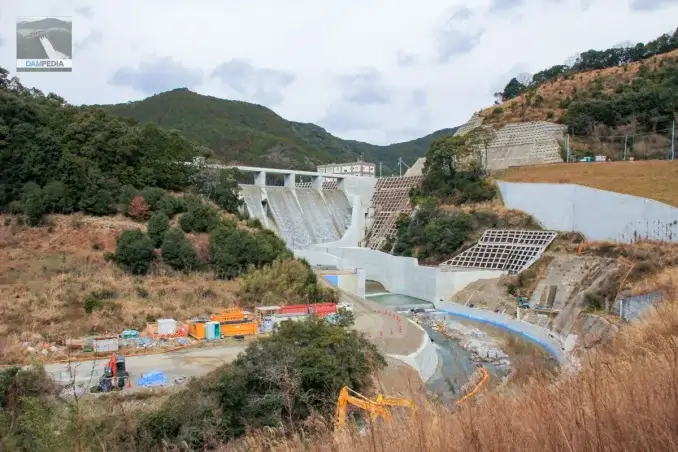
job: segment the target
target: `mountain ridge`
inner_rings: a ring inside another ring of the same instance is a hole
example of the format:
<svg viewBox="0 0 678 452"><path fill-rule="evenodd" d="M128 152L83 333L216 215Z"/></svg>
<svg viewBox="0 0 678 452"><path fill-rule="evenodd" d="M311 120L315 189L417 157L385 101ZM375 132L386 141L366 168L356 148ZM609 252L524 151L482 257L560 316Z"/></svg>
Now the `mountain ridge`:
<svg viewBox="0 0 678 452"><path fill-rule="evenodd" d="M265 106L241 101L224 99L196 93L186 88L178 88L173 90L157 94L139 101L106 105L90 105L118 116L177 130L192 141L210 149L215 158L225 162L282 168L313 169L319 164L356 161L359 157L375 163L382 162L393 165L392 172L399 157L410 165L418 158L424 156L433 141L456 131L456 127L436 131L428 135L410 141L385 145L378 145L336 137L321 126L314 124L287 120Z"/></svg>

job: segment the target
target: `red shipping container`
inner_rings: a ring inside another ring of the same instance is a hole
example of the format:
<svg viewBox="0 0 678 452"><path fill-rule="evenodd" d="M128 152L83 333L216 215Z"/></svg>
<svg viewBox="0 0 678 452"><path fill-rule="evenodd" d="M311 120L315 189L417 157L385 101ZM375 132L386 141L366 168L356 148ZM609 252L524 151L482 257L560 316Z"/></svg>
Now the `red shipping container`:
<svg viewBox="0 0 678 452"><path fill-rule="evenodd" d="M277 311L278 314L308 314L308 304L298 304L296 305L289 305L280 307Z"/></svg>
<svg viewBox="0 0 678 452"><path fill-rule="evenodd" d="M309 313L313 313L317 316L322 318L329 314L335 314L337 311L337 307L336 303L320 303L314 304L309 305Z"/></svg>
<svg viewBox="0 0 678 452"><path fill-rule="evenodd" d="M337 313L337 303L318 303L316 304L302 304L282 306L277 311L278 314L285 315L295 315L310 314L312 313L321 318L329 314Z"/></svg>

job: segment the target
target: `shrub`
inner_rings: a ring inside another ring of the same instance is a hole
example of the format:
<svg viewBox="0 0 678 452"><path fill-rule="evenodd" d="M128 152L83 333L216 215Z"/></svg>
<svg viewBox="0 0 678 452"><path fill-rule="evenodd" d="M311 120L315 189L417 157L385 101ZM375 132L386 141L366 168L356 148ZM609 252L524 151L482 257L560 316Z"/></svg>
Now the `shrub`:
<svg viewBox="0 0 678 452"><path fill-rule="evenodd" d="M152 211L157 211L162 210L163 204L164 199L167 193L164 189L156 187L146 187L141 191L141 195L149 206Z"/></svg>
<svg viewBox="0 0 678 452"><path fill-rule="evenodd" d="M141 195L136 195L132 200L130 204L127 212L128 216L138 221L145 221L149 218L150 214L150 207Z"/></svg>
<svg viewBox="0 0 678 452"><path fill-rule="evenodd" d="M177 228L172 228L165 233L161 248L163 261L176 270L183 271L191 271L200 268L202 264L198 257L194 248L186 238L183 232Z"/></svg>
<svg viewBox="0 0 678 452"><path fill-rule="evenodd" d="M150 266L155 260L154 248L150 239L139 229L125 231L118 237L114 261L122 268L129 273L136 275L142 275L147 273Z"/></svg>
<svg viewBox="0 0 678 452"><path fill-rule="evenodd" d="M182 230L187 233L192 232L200 233L209 232L216 228L221 222L221 218L218 211L211 206L205 204L201 204L194 207L180 217L179 224Z"/></svg>
<svg viewBox="0 0 678 452"><path fill-rule="evenodd" d="M246 304L287 304L308 303L330 301L336 301L337 295L333 289L319 284L317 277L313 270L302 261L294 259L278 259L271 264L256 270L252 270L244 276L244 284L240 290L239 295Z"/></svg>
<svg viewBox="0 0 678 452"><path fill-rule="evenodd" d="M116 213L117 209L111 192L103 188L93 187L90 190L86 191L81 200L79 206L82 211L90 215L101 216L112 215Z"/></svg>
<svg viewBox="0 0 678 452"><path fill-rule="evenodd" d="M163 196L160 203L159 211L163 212L170 218L179 213L184 212L187 210L185 199L178 197L173 196L168 193Z"/></svg>
<svg viewBox="0 0 678 452"><path fill-rule="evenodd" d="M43 193L40 187L35 182L29 182L24 186L21 199L21 208L24 215L24 220L28 226L36 226L42 223L45 212L45 207Z"/></svg>
<svg viewBox="0 0 678 452"><path fill-rule="evenodd" d="M209 247L210 261L218 277L226 279L231 279L236 277L247 270L250 265L254 265L258 249L256 241L252 235L233 226L227 225L223 225L213 230L210 236Z"/></svg>
<svg viewBox="0 0 678 452"><path fill-rule="evenodd" d="M170 229L169 219L167 215L163 212L155 212L151 217L148 223L147 227L148 235L155 248L161 247L166 232Z"/></svg>
<svg viewBox="0 0 678 452"><path fill-rule="evenodd" d="M63 182L57 181L50 181L43 189L43 200L46 211L56 213L69 213L77 209L75 201L71 195L67 186Z"/></svg>
<svg viewBox="0 0 678 452"><path fill-rule="evenodd" d="M118 202L119 211L126 215L129 211L130 205L133 199L139 195L139 191L134 186L127 184L121 188L119 197Z"/></svg>

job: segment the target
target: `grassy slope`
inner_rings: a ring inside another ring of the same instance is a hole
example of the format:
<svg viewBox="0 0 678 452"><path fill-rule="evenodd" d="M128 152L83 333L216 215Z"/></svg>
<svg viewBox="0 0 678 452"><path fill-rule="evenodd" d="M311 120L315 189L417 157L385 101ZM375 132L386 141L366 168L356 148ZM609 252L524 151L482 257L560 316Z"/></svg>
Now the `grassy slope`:
<svg viewBox="0 0 678 452"><path fill-rule="evenodd" d="M123 216L99 217L52 215L47 226L35 228L19 227L11 216L0 216L0 335L4 340L4 350L0 350L0 361L11 362L18 358L19 342L26 341L32 344L70 339L93 333L118 333L124 329L142 329L149 320L165 317L183 319L237 304L235 292L240 288L240 282L219 280L208 274L181 275L162 271L154 275L135 277L125 274L113 264L104 261L103 255L105 251L115 252L115 239L122 230L146 227ZM84 309L84 298L94 293L106 294L106 308L87 314ZM200 243L204 237L188 236L201 251Z"/></svg>
<svg viewBox="0 0 678 452"><path fill-rule="evenodd" d="M666 64L678 65L678 49L640 61L632 62L622 66L576 73L570 76L560 76L501 104L484 109L479 113L484 119L483 124L498 128L509 123L532 121L540 121L563 122L570 102L579 99L601 99L607 96L614 98L635 81L639 81L641 68L645 68L651 74ZM669 145L669 133L663 130L658 133L646 133L636 128L633 122L617 127L609 127L596 122L591 133L570 135L570 148L576 153L592 152L597 155L604 155L616 159L621 159L624 152L624 136L630 136L629 146L641 157L656 158L656 154L665 155ZM647 79L643 79L643 84L647 83ZM646 114L653 115L651 110Z"/></svg>
<svg viewBox="0 0 678 452"><path fill-rule="evenodd" d="M409 142L380 146L354 141L343 140L330 134L321 127L313 124L290 122L263 106L237 101L226 100L194 93L186 89L177 89L150 97L141 101L122 104L98 106L114 114L179 130L188 138L211 149L220 160L245 164L304 169L313 169L316 164L335 162L353 161L362 154L369 161L396 161L398 157L404 158L406 163L412 164L415 159L424 155L433 139L452 133L457 129L445 129Z"/></svg>
<svg viewBox="0 0 678 452"><path fill-rule="evenodd" d="M612 94L620 84L629 84L638 74L642 65L648 66L651 70L656 68L662 60L678 57L678 50L669 52L652 57L646 60L630 63L624 66L595 70L574 74L571 79L561 76L554 80L548 81L536 88L534 96L542 96L543 102L537 106L533 100L530 106L526 105L526 97L528 93L524 93L499 105L486 108L479 113L484 117L484 124L500 127L508 123L527 121L553 121L563 117L566 109L561 107L561 101L573 96L578 92L589 90L597 79L603 79L603 93ZM497 108L501 106L502 112L492 114ZM549 112L553 112L553 118L549 120Z"/></svg>
<svg viewBox="0 0 678 452"><path fill-rule="evenodd" d="M638 161L634 162L617 162L543 165L536 167L518 167L510 168L497 175L496 179L512 182L554 183L572 183L610 191L649 198L678 207L678 162L662 161Z"/></svg>

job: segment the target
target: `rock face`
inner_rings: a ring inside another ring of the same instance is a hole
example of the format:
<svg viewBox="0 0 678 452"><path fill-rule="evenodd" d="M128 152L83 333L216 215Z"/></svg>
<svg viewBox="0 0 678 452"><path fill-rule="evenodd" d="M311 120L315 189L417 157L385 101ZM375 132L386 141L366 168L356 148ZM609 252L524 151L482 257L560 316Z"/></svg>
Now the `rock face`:
<svg viewBox="0 0 678 452"><path fill-rule="evenodd" d="M579 328L580 333L578 337L580 347L587 349L591 348L599 344L605 343L613 338L620 328L604 318L596 315L588 314L581 314L579 320Z"/></svg>
<svg viewBox="0 0 678 452"><path fill-rule="evenodd" d="M488 334L476 328L467 326L457 322L448 320L444 322L444 332L449 336L460 340L460 346L469 351L473 360L477 362L481 362L490 363L503 370L510 370L511 364L508 355L504 352Z"/></svg>

